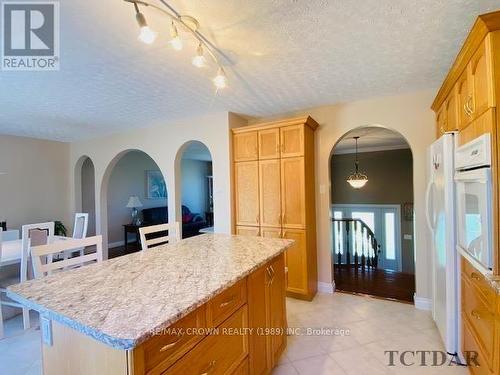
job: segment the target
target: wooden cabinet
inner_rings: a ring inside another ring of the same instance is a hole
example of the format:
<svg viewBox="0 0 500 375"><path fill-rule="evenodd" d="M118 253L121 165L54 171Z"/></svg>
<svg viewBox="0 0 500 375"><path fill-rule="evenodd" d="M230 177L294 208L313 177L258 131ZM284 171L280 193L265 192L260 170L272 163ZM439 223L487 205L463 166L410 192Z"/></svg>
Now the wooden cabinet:
<svg viewBox="0 0 500 375"><path fill-rule="evenodd" d="M307 252L305 251L306 247L306 231L299 229L285 229L283 232L283 238L291 239L295 241L294 245L286 251L286 266L288 271L287 276L287 289L294 293L302 294L306 292L308 288L308 281L306 267L307 269Z"/></svg>
<svg viewBox="0 0 500 375"><path fill-rule="evenodd" d="M472 96L469 81L469 75L467 67L458 80L456 86L459 113L458 120L458 130L464 129L472 120L472 115L468 109Z"/></svg>
<svg viewBox="0 0 500 375"><path fill-rule="evenodd" d="M249 132L247 133L235 134L233 138L233 157L235 161L249 161L258 159L258 136L257 132Z"/></svg>
<svg viewBox="0 0 500 375"><path fill-rule="evenodd" d="M292 126L286 126L280 128L281 145L281 158L291 157L304 156L304 125L294 125Z"/></svg>
<svg viewBox="0 0 500 375"><path fill-rule="evenodd" d="M446 131L454 131L458 129L458 103L456 90L454 89L449 95L444 104L444 108L446 120Z"/></svg>
<svg viewBox="0 0 500 375"><path fill-rule="evenodd" d="M436 114L436 118L437 138L441 137L446 131L446 111L444 105L443 106Z"/></svg>
<svg viewBox="0 0 500 375"><path fill-rule="evenodd" d="M249 291L248 296L249 305L253 307L249 311L249 327L255 329L250 336L250 346L249 350L250 366L250 374L254 375L269 374L271 370L278 362L279 358L286 346L286 329L287 325L286 321L285 290L285 267L284 256L281 255L255 272L249 277L248 282ZM262 333L266 331L270 333L266 336Z"/></svg>
<svg viewBox="0 0 500 375"><path fill-rule="evenodd" d="M496 108L491 108L484 113L465 128L460 131L458 135L458 144L461 145L465 144L484 134L491 133L493 132L493 127L496 121Z"/></svg>
<svg viewBox="0 0 500 375"><path fill-rule="evenodd" d="M282 215L281 204L281 178L280 180L281 170L280 159L271 159L267 160L259 161L259 182L260 204L260 225L267 227L273 227L280 228L281 226Z"/></svg>
<svg viewBox="0 0 500 375"><path fill-rule="evenodd" d="M280 133L279 128L272 128L270 129L262 130L258 132L259 154L259 160L275 159L280 157Z"/></svg>
<svg viewBox="0 0 500 375"><path fill-rule="evenodd" d="M282 219L283 227L290 228L305 228L305 173L304 158L300 157L296 158L286 158L281 160L281 195Z"/></svg>
<svg viewBox="0 0 500 375"><path fill-rule="evenodd" d="M260 221L259 212L259 187L258 170L259 168L258 161L252 161L248 162L235 163L234 169L235 181L235 201L236 209L235 213L236 219L236 225L241 226L258 226Z"/></svg>
<svg viewBox="0 0 500 375"><path fill-rule="evenodd" d="M266 237L285 237L285 233L300 240L286 255L288 267L288 296L311 300L317 291L317 275L315 209L314 164L314 131L319 125L309 117L303 117L233 129L234 137L247 133L258 134L259 160L242 162L234 159L235 232L241 234L258 233L247 228L255 226L259 228L259 235ZM259 165L255 173L255 163ZM258 220L253 219L258 212ZM258 194L254 191L258 185Z"/></svg>
<svg viewBox="0 0 500 375"><path fill-rule="evenodd" d="M490 77L492 76L491 69L492 64L491 59L489 38L487 37L480 46L472 58L469 65L471 92L472 94L469 106L471 110L473 119L485 112L489 107L493 106L492 93L492 87L493 82Z"/></svg>
<svg viewBox="0 0 500 375"><path fill-rule="evenodd" d="M259 227L253 227L237 226L235 232L235 233L239 235L254 236L258 236L260 235L260 231Z"/></svg>

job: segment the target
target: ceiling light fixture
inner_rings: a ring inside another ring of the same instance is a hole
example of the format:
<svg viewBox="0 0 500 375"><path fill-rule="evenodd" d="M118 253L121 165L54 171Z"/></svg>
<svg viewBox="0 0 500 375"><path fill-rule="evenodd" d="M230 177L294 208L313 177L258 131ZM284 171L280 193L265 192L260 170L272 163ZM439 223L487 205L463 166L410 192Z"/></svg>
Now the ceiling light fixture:
<svg viewBox="0 0 500 375"><path fill-rule="evenodd" d="M201 42L198 46L197 51L197 55L194 57L193 58L192 63L195 67L202 68L206 66L206 60L204 56L204 53L203 48Z"/></svg>
<svg viewBox="0 0 500 375"><path fill-rule="evenodd" d="M352 187L356 189L359 189L365 186L365 185L368 181L368 177L364 174L359 172L358 148L358 142L359 136L353 137L354 141L355 140L356 145L355 152L355 172L348 176L347 181L351 186Z"/></svg>
<svg viewBox="0 0 500 375"><path fill-rule="evenodd" d="M170 44L172 48L178 51L182 50L183 46L183 41L180 36L178 27L192 35L197 40L198 44L195 55L192 60L192 65L199 68L207 66L207 60L205 56L205 52L209 55L217 70L217 74L212 80L217 90L224 89L227 85L227 76L217 56L222 54L199 30L199 24L197 20L190 16L180 14L165 0L159 0L163 5L163 7L141 0L123 0L133 4L136 12L136 18L140 28L140 33L138 39L147 44L151 44L156 40L158 33L152 30L148 25L144 16L139 9L139 5L154 8L170 18L171 22L171 35Z"/></svg>
<svg viewBox="0 0 500 375"><path fill-rule="evenodd" d="M137 3L134 3L135 8L136 12L136 19L139 25L140 29L140 33L138 37L139 40L147 44L152 44L155 40L157 36L157 33L151 29L148 25L144 15L140 12Z"/></svg>

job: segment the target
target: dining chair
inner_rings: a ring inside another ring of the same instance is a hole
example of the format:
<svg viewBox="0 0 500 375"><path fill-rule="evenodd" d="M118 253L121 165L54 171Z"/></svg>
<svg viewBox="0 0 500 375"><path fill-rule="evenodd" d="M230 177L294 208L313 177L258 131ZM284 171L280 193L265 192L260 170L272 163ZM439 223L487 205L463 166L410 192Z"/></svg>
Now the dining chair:
<svg viewBox="0 0 500 375"><path fill-rule="evenodd" d="M53 238L54 228L54 222L42 223L26 225L22 226L21 255L21 259L18 277L6 281L6 286L26 281L28 278L29 266L28 268L30 254L29 250L31 246L43 245L49 242ZM7 306L22 309L23 317L23 326L25 330L30 328L29 309L18 303L13 301L8 301L1 298L2 294L6 292L6 288L0 288L0 338L3 338L4 334L3 319L2 306ZM2 257L2 232L0 232L0 261Z"/></svg>
<svg viewBox="0 0 500 375"><path fill-rule="evenodd" d="M180 241L180 226L179 222L172 223L162 224L144 227L139 228L141 247L142 250L146 250L159 245L167 243L171 244ZM166 232L166 235L147 239L146 236Z"/></svg>
<svg viewBox="0 0 500 375"><path fill-rule="evenodd" d="M31 251L35 278L38 279L50 275L54 272L63 271L70 268L75 268L87 265L93 263L99 263L103 261L102 242L102 235L79 239L69 239L64 241L60 241L32 247ZM79 248L95 247L95 252L90 252L87 254L53 262L48 261L57 254L68 251L74 252Z"/></svg>
<svg viewBox="0 0 500 375"><path fill-rule="evenodd" d="M73 232L72 239L82 239L87 236L88 224L89 217L88 213L76 213L74 220ZM84 248L77 249L70 251L64 251L64 259L68 259L73 254L78 251L81 257L84 255Z"/></svg>

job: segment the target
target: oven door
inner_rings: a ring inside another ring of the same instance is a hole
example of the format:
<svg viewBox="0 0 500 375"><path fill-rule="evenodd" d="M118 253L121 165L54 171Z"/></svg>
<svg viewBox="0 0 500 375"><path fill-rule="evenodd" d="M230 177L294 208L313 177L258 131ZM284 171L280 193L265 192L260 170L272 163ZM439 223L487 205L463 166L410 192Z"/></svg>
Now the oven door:
<svg viewBox="0 0 500 375"><path fill-rule="evenodd" d="M457 199L457 235L458 245L462 251L467 253L485 268L491 270L492 268L492 220L491 179L491 172L489 167L468 171L458 171L455 175Z"/></svg>

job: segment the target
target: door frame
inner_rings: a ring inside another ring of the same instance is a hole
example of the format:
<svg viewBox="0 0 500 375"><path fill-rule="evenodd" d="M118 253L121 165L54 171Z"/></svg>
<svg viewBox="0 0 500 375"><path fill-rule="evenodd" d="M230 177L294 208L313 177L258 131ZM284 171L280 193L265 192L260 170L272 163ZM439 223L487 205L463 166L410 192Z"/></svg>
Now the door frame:
<svg viewBox="0 0 500 375"><path fill-rule="evenodd" d="M396 252L397 262L398 268L397 272L402 272L402 249L403 251L402 242L401 214L401 205L395 204L330 204L330 218L333 219L334 215L334 211L336 208L363 209L375 208L382 209L395 209L396 213L396 233L399 233L399 236L397 236L395 244L397 245ZM384 241L385 244L385 238Z"/></svg>

